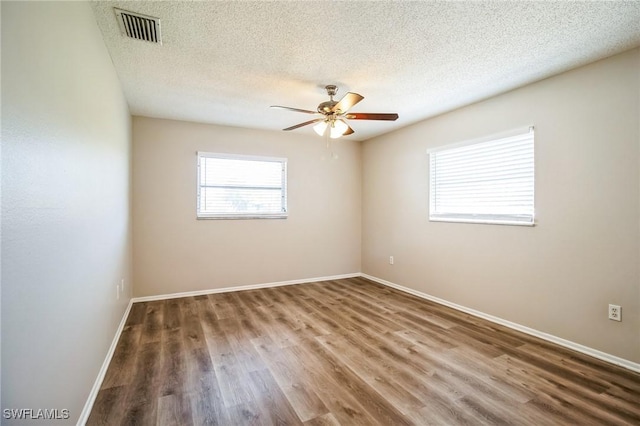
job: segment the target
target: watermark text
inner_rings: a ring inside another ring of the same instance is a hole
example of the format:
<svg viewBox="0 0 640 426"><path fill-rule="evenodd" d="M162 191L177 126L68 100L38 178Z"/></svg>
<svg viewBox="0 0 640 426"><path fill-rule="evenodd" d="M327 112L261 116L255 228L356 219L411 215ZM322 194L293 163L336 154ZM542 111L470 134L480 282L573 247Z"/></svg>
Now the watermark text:
<svg viewBox="0 0 640 426"><path fill-rule="evenodd" d="M65 420L70 418L70 411L67 409L27 409L23 408L17 409L7 408L3 410L3 419L22 420Z"/></svg>

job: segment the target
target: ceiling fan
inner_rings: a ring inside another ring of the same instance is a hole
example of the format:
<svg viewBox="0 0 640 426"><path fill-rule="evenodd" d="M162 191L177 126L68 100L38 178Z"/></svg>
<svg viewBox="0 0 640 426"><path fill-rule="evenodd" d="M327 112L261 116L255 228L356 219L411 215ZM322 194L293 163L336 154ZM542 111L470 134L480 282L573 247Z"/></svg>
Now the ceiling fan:
<svg viewBox="0 0 640 426"><path fill-rule="evenodd" d="M347 123L346 119L355 120L379 120L394 121L398 119L398 114L394 113L366 113L348 112L348 110L365 98L357 93L350 92L346 93L338 102L333 99L337 91L337 86L328 84L325 88L331 100L320 103L315 111L276 105L271 106L271 108L278 108L310 114L321 114L322 117L311 120L283 129L285 131L290 131L305 126L316 123L313 130L321 136L323 136L329 128L329 136L334 139L354 133L354 131Z"/></svg>

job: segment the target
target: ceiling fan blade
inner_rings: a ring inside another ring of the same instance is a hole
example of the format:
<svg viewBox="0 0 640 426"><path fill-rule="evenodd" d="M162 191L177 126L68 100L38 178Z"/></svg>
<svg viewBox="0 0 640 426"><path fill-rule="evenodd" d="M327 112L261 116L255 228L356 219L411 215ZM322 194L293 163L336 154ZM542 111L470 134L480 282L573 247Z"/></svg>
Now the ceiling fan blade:
<svg viewBox="0 0 640 426"><path fill-rule="evenodd" d="M394 113L353 113L349 113L344 116L348 119L373 120L381 120L394 121L398 119L398 114Z"/></svg>
<svg viewBox="0 0 640 426"><path fill-rule="evenodd" d="M338 103L331 108L331 112L335 112L339 111L344 113L363 99L364 97L356 93L348 92Z"/></svg>
<svg viewBox="0 0 640 426"><path fill-rule="evenodd" d="M316 114L317 112L318 111L314 111L301 109L289 107L276 105L273 105L269 107L272 108L277 108L289 110L297 112L299 112L311 114Z"/></svg>
<svg viewBox="0 0 640 426"><path fill-rule="evenodd" d="M347 130L343 133L343 136L346 136L354 133L354 131L351 127L347 125L348 126Z"/></svg>
<svg viewBox="0 0 640 426"><path fill-rule="evenodd" d="M287 128L283 129L284 131L288 131L292 130L308 125L324 120L324 118L319 118L317 119L316 119L301 123Z"/></svg>

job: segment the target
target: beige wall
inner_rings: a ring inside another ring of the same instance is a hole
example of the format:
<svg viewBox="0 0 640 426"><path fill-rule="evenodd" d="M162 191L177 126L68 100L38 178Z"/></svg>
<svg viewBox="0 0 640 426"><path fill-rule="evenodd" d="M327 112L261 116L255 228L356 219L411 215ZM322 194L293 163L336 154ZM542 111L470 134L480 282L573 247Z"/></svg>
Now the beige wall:
<svg viewBox="0 0 640 426"><path fill-rule="evenodd" d="M640 90L640 50L635 50L592 64L365 142L363 148L363 272L471 308L600 350L636 362L640 362L640 274L638 265L640 233L640 165L639 108ZM536 227L526 227L428 222L428 148L485 136L527 125L536 125ZM608 303L621 304L623 322L607 320ZM388 264L389 255L395 256L395 265Z"/></svg>
<svg viewBox="0 0 640 426"><path fill-rule="evenodd" d="M310 278L359 272L361 239L361 161L360 143L343 139L332 144L339 159L331 159L322 139L304 134L254 130L149 118L133 117L133 194L134 266L135 296L143 296ZM196 220L196 151L201 151L284 157L288 158L288 219L228 220Z"/></svg>
<svg viewBox="0 0 640 426"><path fill-rule="evenodd" d="M89 5L84 2L3 2L2 10L2 408L27 408L70 409L70 418L67 422L33 421L34 424L75 424L87 399L126 307L128 296L116 301L116 285L125 277L125 288L130 285L130 117L118 80ZM14 423L3 418L2 425Z"/></svg>

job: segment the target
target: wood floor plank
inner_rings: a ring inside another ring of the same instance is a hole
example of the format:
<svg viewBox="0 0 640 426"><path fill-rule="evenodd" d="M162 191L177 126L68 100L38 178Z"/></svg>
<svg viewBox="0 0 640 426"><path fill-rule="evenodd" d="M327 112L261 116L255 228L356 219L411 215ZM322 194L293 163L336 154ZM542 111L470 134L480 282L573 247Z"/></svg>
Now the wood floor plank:
<svg viewBox="0 0 640 426"><path fill-rule="evenodd" d="M193 419L193 412L197 411L192 408L192 402L197 399L191 397L183 392L180 392L175 394L163 396L159 398L157 425L160 425L164 423L172 423L176 420L178 425L183 426L195 426Z"/></svg>
<svg viewBox="0 0 640 426"><path fill-rule="evenodd" d="M161 366L159 374L158 381L160 388L159 392L161 396L166 396L178 393L183 390L183 378L185 374L186 364L182 334L180 329L164 329L161 344Z"/></svg>
<svg viewBox="0 0 640 426"><path fill-rule="evenodd" d="M194 298L188 297L180 299L181 328L183 335L183 343L186 349L200 348L205 346L204 336L203 332L201 319L199 315L199 302Z"/></svg>
<svg viewBox="0 0 640 426"><path fill-rule="evenodd" d="M352 393L350 387L345 384L344 387L336 385L335 377L331 376L329 367L310 357L306 351L300 351L300 347L297 346L289 348L292 354L292 358L304 366L303 372L305 376L305 380L316 393L323 403L338 420L341 424L348 425L365 425L384 424L379 421L366 410L359 401L357 396Z"/></svg>
<svg viewBox="0 0 640 426"><path fill-rule="evenodd" d="M289 348L278 348L270 338L266 337L265 338L255 339L253 343L264 361L279 387L282 391L297 414L299 419L303 421L328 413L329 411L322 401L312 389L312 385L306 376L303 367L296 363L291 362L292 357L289 353Z"/></svg>
<svg viewBox="0 0 640 426"><path fill-rule="evenodd" d="M260 411L257 406L251 403L243 403L229 408L229 416L228 425L249 426L261 425L265 424L262 420Z"/></svg>
<svg viewBox="0 0 640 426"><path fill-rule="evenodd" d="M544 358L551 358L553 362L594 381L611 390L612 386L622 389L624 393L636 396L636 401L640 401L640 381L632 375L612 374L609 370L605 370L590 362L590 358L583 357L577 357L574 352L549 351L548 347L541 346L534 343L527 343L519 349L538 355Z"/></svg>
<svg viewBox="0 0 640 426"><path fill-rule="evenodd" d="M422 330L416 331L409 329L410 330L405 329L395 333L402 338L416 345L423 346L433 351L445 351L454 348L459 347L460 343L445 334L445 332L440 332L428 330Z"/></svg>
<svg viewBox="0 0 640 426"><path fill-rule="evenodd" d="M454 387L447 383L436 373L419 372L406 363L398 363L388 357L388 353L377 346L375 342L368 342L364 339L356 339L351 337L333 340L332 344L335 348L346 356L352 356L354 360L360 359L361 368L374 369L381 376L393 379L424 403L430 405L432 409L437 409L439 405L446 406L450 405L452 401L463 396Z"/></svg>
<svg viewBox="0 0 640 426"><path fill-rule="evenodd" d="M349 389L350 394L355 397L358 402L372 417L385 424L402 425L407 425L411 424L398 408L385 399L348 367L342 363L334 356L323 348L318 342L314 340L307 345L295 347L306 356L306 360L313 359L325 378L331 380L334 385L343 386Z"/></svg>
<svg viewBox="0 0 640 426"><path fill-rule="evenodd" d="M602 424L621 425L640 424L640 375L473 316L361 278L351 278L305 284L138 303L132 307L87 424L92 425L367 425L579 425Z"/></svg>
<svg viewBox="0 0 640 426"><path fill-rule="evenodd" d="M131 384L127 386L125 413L123 417L123 423L130 424L156 424L157 412L158 398L160 395L160 387L157 380L161 364L160 360L161 354L161 346L160 342L151 342L140 345L139 353L136 364L134 377ZM147 309L148 314L154 315L158 311L155 309Z"/></svg>
<svg viewBox="0 0 640 426"><path fill-rule="evenodd" d="M93 408L86 424L102 426L107 426L121 423L123 413L128 404L126 400L127 386L112 387L104 388L99 391Z"/></svg>
<svg viewBox="0 0 640 426"><path fill-rule="evenodd" d="M321 416L315 417L303 423L308 426L339 426L340 424L333 414L328 413Z"/></svg>
<svg viewBox="0 0 640 426"><path fill-rule="evenodd" d="M245 403L249 404L253 403L254 399L247 387L242 384L248 379L243 372L229 343L225 336L215 336L211 340L207 337L208 346L216 377L220 387L224 406L228 408Z"/></svg>
<svg viewBox="0 0 640 426"><path fill-rule="evenodd" d="M139 325L143 323L145 318L146 308L147 308L145 303L136 303L132 305L132 306L126 321L125 325L128 326Z"/></svg>
<svg viewBox="0 0 640 426"><path fill-rule="evenodd" d="M440 357L443 362L458 366L459 369L471 374L486 383L492 388L496 388L501 392L509 395L509 397L520 403L525 403L535 398L536 393L509 382L509 378L502 370L491 367L486 363L486 359L481 355L468 351L461 347L457 347L439 354L433 354L436 358Z"/></svg>
<svg viewBox="0 0 640 426"><path fill-rule="evenodd" d="M335 288L342 290L343 295L353 300L361 301L371 308L376 310L379 314L386 315L393 314L400 310L407 308L405 307L398 307L397 305L390 303L388 299L377 297L368 289L364 286L358 285L354 285L354 281L351 279L345 279L343 280L336 280L331 282Z"/></svg>
<svg viewBox="0 0 640 426"><path fill-rule="evenodd" d="M190 414L193 420L194 424L222 425L227 424L228 420L227 412L225 408L223 390L217 373L214 369L210 354L207 347L198 347L185 350L186 365L183 383L183 390L182 394L187 395L189 399L191 410Z"/></svg>
<svg viewBox="0 0 640 426"><path fill-rule="evenodd" d="M196 301L202 329L205 336L215 336L225 334L221 327L220 322L216 314L216 304L209 298L203 298Z"/></svg>
<svg viewBox="0 0 640 426"><path fill-rule="evenodd" d="M268 369L253 371L249 374L250 382L250 386L256 398L261 411L264 423L276 425L301 425L302 423L286 396L278 386Z"/></svg>
<svg viewBox="0 0 640 426"><path fill-rule="evenodd" d="M102 385L102 389L130 384L132 377L130 373L134 368L139 344L142 331L142 321L136 325L126 325L122 332L115 350L108 370Z"/></svg>
<svg viewBox="0 0 640 426"><path fill-rule="evenodd" d="M156 424L159 426L180 426L184 424L182 421L182 414L176 396L172 394L161 397L158 400L158 415Z"/></svg>
<svg viewBox="0 0 640 426"><path fill-rule="evenodd" d="M170 299L165 301L163 309L163 329L176 329L181 327L182 323L181 303L181 299Z"/></svg>
<svg viewBox="0 0 640 426"><path fill-rule="evenodd" d="M363 361L358 352L345 343L339 344L333 336L323 336L318 338L321 344L326 348L338 359L342 362L378 393L396 407L405 415L418 411L425 406L423 402L410 392L395 381L384 369L376 368L376 364L371 364Z"/></svg>
<svg viewBox="0 0 640 426"><path fill-rule="evenodd" d="M367 303L365 302L356 303L351 301L349 297L340 296L340 298L335 298L336 294L341 295L342 293L333 292L330 287L325 295L329 297L333 297L340 302L340 306L343 311L348 312L353 316L354 320L371 328L380 333L393 332L404 329L404 327L390 318L395 318L395 316L389 316L387 312L384 312L380 314Z"/></svg>
<svg viewBox="0 0 640 426"><path fill-rule="evenodd" d="M154 301L147 303L146 308L140 344L143 344L151 342L160 342L163 328L163 317L165 301Z"/></svg>
<svg viewBox="0 0 640 426"><path fill-rule="evenodd" d="M304 421L323 416L325 414L329 413L329 410L324 403L312 389L312 385L305 385L297 382L290 385L281 386L281 388L286 397L298 416L298 418Z"/></svg>
<svg viewBox="0 0 640 426"><path fill-rule="evenodd" d="M574 382L565 380L552 372L547 371L539 366L511 356L505 355L493 361L507 367L508 374L514 382L518 382L531 389L540 391L536 399L551 405L559 406L580 423L623 424L614 406L600 408L592 403L600 395L587 388L583 388Z"/></svg>

